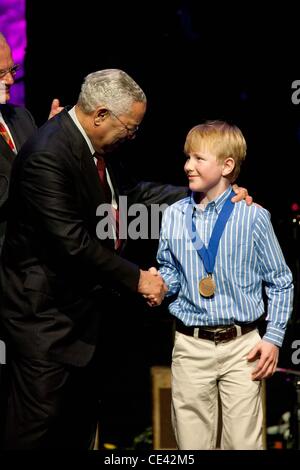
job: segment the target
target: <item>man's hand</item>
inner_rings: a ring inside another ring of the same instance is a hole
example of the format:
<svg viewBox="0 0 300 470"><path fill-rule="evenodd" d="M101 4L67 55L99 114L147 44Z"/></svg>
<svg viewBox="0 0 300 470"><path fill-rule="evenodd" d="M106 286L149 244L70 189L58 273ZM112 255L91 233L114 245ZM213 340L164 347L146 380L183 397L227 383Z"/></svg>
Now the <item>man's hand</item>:
<svg viewBox="0 0 300 470"><path fill-rule="evenodd" d="M64 108L65 107L60 106L60 104L59 99L53 99L51 106L51 107L48 119L52 118L52 117L61 112Z"/></svg>
<svg viewBox="0 0 300 470"><path fill-rule="evenodd" d="M148 270L148 272L150 272L152 274L157 276L160 275L158 270L156 270L158 269L154 267L150 267Z"/></svg>
<svg viewBox="0 0 300 470"><path fill-rule="evenodd" d="M248 195L248 192L246 188L239 187L238 185L234 184L232 187L234 191L237 194L230 200L233 202L238 202L245 199L247 205L251 205L253 201L253 199L252 197Z"/></svg>
<svg viewBox="0 0 300 470"><path fill-rule="evenodd" d="M163 299L166 292L167 292L167 288L162 278L159 274L156 268L150 268L149 271L140 270L140 277L138 287L138 292L142 294L148 301L146 302L151 306L160 305Z"/></svg>
<svg viewBox="0 0 300 470"><path fill-rule="evenodd" d="M147 304L152 307L157 306L162 302L159 302L158 304L157 299L154 295L143 295L144 298L147 299ZM150 267L148 270L148 272L149 272L156 276L160 276L160 274L158 270L154 267Z"/></svg>
<svg viewBox="0 0 300 470"><path fill-rule="evenodd" d="M259 359L257 364L252 374L252 380L260 380L268 378L272 376L276 370L277 364L278 363L279 349L276 345L263 340L261 340L250 352L247 357L247 360L250 362Z"/></svg>

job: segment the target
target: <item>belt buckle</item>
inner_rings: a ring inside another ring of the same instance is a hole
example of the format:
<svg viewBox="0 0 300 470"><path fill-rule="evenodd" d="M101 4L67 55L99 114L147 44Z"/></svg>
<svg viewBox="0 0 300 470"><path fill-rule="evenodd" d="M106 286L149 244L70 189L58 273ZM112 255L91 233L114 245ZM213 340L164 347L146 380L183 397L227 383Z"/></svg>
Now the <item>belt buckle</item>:
<svg viewBox="0 0 300 470"><path fill-rule="evenodd" d="M215 344L217 344L223 342L227 342L233 339L237 336L237 332L235 327L233 325L233 330L232 328L228 329L225 328L218 331L214 332L214 340ZM222 339L222 335L226 336Z"/></svg>
<svg viewBox="0 0 300 470"><path fill-rule="evenodd" d="M217 344L221 342L222 342L221 335L219 335L223 332L221 331L223 330L214 332L214 343Z"/></svg>

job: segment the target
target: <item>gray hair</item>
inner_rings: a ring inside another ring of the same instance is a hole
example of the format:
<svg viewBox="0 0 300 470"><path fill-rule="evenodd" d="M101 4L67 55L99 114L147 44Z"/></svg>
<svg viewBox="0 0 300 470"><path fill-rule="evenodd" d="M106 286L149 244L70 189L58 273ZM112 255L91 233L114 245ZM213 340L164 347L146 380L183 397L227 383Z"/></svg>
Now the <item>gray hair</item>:
<svg viewBox="0 0 300 470"><path fill-rule="evenodd" d="M146 97L143 91L139 86L128 74L121 70L115 69L107 69L92 73L85 77L78 100L78 104L85 113L93 112L98 106L105 106L117 115L129 113L128 112L134 102L146 102Z"/></svg>

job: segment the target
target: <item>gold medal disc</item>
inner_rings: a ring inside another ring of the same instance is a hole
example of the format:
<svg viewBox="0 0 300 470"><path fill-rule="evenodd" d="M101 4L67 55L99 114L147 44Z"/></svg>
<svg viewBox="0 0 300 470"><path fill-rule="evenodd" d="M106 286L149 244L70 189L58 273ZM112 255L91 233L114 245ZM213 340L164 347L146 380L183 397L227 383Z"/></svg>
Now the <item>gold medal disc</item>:
<svg viewBox="0 0 300 470"><path fill-rule="evenodd" d="M216 286L215 282L211 276L208 276L200 280L199 285L199 290L200 294L204 297L210 297L214 295L215 290Z"/></svg>

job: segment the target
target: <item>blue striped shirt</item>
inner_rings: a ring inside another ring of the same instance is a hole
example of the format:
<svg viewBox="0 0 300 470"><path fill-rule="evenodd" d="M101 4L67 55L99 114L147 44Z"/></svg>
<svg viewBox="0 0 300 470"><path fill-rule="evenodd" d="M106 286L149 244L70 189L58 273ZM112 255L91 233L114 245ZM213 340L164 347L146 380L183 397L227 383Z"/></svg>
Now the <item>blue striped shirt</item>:
<svg viewBox="0 0 300 470"><path fill-rule="evenodd" d="M254 322L264 313L264 304L262 294L262 285L263 281L268 300L267 327L264 339L279 346L282 345L288 319L292 310L293 291L292 274L285 262L283 254L273 229L268 211L256 205L247 206L244 201L235 204L220 240L213 275L216 285L215 295L210 298L203 298L199 292L199 281L207 275L202 261L190 240L186 226L185 215L188 204L194 204L193 219L201 239L207 247L215 223L222 207L232 188L230 186L224 193L209 203L202 212L196 204L191 196L177 202L166 209L163 216L157 259L160 265L160 272L168 287L168 296L178 294L169 307L170 312L186 325L203 326L225 325L237 322Z"/></svg>

